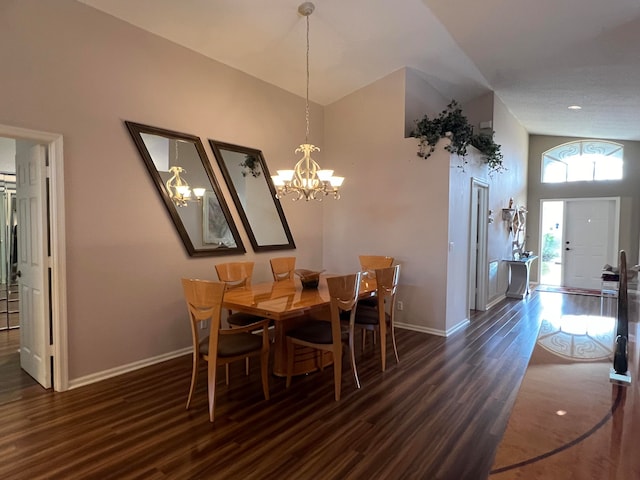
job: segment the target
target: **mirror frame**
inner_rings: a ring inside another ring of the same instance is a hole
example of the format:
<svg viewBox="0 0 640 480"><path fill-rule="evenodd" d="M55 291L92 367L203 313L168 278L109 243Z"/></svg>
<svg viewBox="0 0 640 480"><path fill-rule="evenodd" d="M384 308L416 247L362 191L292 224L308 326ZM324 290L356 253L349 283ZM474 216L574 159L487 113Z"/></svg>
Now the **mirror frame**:
<svg viewBox="0 0 640 480"><path fill-rule="evenodd" d="M175 227L178 232L189 255L193 257L216 256L238 254L242 254L246 252L245 248L226 202L199 137L192 135L129 121L124 121L138 150L155 184ZM172 200L167 189L143 140L142 134L147 134L161 136L173 140L178 140L192 143L195 147L207 176L235 241L237 247L213 248L196 248L187 231L176 206Z"/></svg>
<svg viewBox="0 0 640 480"><path fill-rule="evenodd" d="M209 139L209 143L211 147L219 167L222 173L244 227L247 233L254 251L258 252L265 251L296 249L295 243L283 210L280 201L276 196L276 191L271 181L271 177L261 150L251 148L227 143ZM248 217L241 200L233 183L232 177L224 160L221 150L227 150L243 154L255 156L259 161L267 188L274 203L274 207L281 222L282 227L288 243L276 244L259 245Z"/></svg>

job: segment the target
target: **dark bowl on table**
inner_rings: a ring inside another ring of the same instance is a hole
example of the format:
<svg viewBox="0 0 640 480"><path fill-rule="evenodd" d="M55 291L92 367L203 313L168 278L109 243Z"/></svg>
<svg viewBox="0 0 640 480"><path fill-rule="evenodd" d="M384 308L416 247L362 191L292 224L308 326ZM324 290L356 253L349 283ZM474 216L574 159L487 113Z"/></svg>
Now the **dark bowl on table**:
<svg viewBox="0 0 640 480"><path fill-rule="evenodd" d="M320 275L324 270L320 271L315 271L304 269L297 269L293 272L298 275L300 278L303 289L314 289L318 287L319 283L319 279Z"/></svg>

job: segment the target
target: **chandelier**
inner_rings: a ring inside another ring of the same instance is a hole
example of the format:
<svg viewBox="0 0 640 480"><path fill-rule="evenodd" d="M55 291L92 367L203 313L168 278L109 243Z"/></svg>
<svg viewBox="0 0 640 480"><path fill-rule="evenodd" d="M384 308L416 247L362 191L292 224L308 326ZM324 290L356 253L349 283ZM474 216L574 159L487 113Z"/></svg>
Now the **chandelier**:
<svg viewBox="0 0 640 480"><path fill-rule="evenodd" d="M191 188L185 178L180 175L187 170L179 166L172 166L168 170L172 175L165 184L170 198L176 206L181 207L187 206L188 202L201 201L206 189L198 187L191 189ZM178 162L178 141L175 141L175 161ZM195 198L190 194L194 194Z"/></svg>
<svg viewBox="0 0 640 480"><path fill-rule="evenodd" d="M310 157L312 153L321 150L308 142L309 133L309 17L316 7L310 2L305 2L298 7L298 12L306 18L306 106L305 110L306 128L305 143L296 148L295 153L302 153L303 157L297 162L292 170L277 170L278 175L271 176L273 183L277 191L276 198L281 198L289 194L294 194L293 201L304 199L308 201L312 199L321 201L323 197L331 194L336 199L340 199L339 190L345 178L333 176L334 170L321 169L318 163Z"/></svg>

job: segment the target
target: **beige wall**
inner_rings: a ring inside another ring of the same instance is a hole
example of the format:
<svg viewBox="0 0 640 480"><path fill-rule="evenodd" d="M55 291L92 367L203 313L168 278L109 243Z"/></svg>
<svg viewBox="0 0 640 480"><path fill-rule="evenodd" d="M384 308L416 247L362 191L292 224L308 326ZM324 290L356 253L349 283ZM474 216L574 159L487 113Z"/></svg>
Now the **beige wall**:
<svg viewBox="0 0 640 480"><path fill-rule="evenodd" d="M340 202L329 201L325 206L324 229L324 267L331 270L348 271L358 267L358 254L392 255L402 266L398 299L404 302L404 310L397 312L397 321L426 329L443 331L446 305L442 301L446 294L446 250L447 240L448 156L441 150L427 160L417 157L417 139L405 138L405 97L421 98L415 91L408 96L405 91L405 72L404 68L326 107L325 113L326 157L331 159L331 166L347 176ZM428 84L423 84L427 96L434 94ZM412 82L412 88L418 88L420 82Z"/></svg>
<svg viewBox="0 0 640 480"><path fill-rule="evenodd" d="M476 105L479 105L477 118L487 120L486 111L491 109L495 133L495 142L501 145L501 150L504 156L503 163L507 170L489 177L486 165L476 148L470 148L464 169L460 168L461 159L452 156L449 184L449 253L446 330L450 331L467 318L468 310L468 285L470 228L471 182L475 178L489 185L489 196L488 209L493 211L494 222L488 225L487 236L487 259L489 263L497 262L498 267L495 288L488 284L488 299L490 303L502 297L507 289L508 279L508 266L503 260L511 258L511 243L513 239L501 218L500 211L511 196L519 204L525 204L527 186L526 175L528 136L526 131L506 108L498 97L491 94L480 98Z"/></svg>
<svg viewBox="0 0 640 480"><path fill-rule="evenodd" d="M325 111L326 157L331 158L332 166L344 173L349 182L339 203L329 202L325 207L324 268L346 271L357 267L357 255L362 253L392 255L403 266L398 297L404 304L404 310L397 312L397 321L417 329L441 334L452 330L467 318L466 298L467 283L471 177L481 178L490 184L489 206L495 213L512 197L523 205L526 199L527 133L498 98L483 96L476 110L484 119L487 110L492 111L497 142L502 144L507 172L490 178L484 164L477 165L477 152L469 155L470 166L463 171L459 168L460 160L439 148L427 159L417 158L417 139L403 138L406 115L402 100L422 101L423 114L435 115L449 100L435 97L432 88L408 69L398 71L328 106ZM507 288L508 274L503 259L510 258L511 238L503 223L498 220L489 227L488 257L499 261L498 284L494 298L503 295Z"/></svg>
<svg viewBox="0 0 640 480"><path fill-rule="evenodd" d="M293 151L304 140L304 100L72 0L45 1L3 1L0 18L0 64L7 66L0 77L0 124L63 134L64 140L70 380L74 380L179 350L191 344L179 277L215 278L213 265L218 262L243 259L256 261L255 281L270 279L268 253L254 254L233 206L206 138L262 149L270 170L291 166L297 159ZM425 331L444 332L460 320L446 318L447 264L450 156L440 149L428 160L416 157L417 140L405 137L408 115L405 105L409 98L415 112L431 107L436 114L450 99L439 98L431 86L401 69L323 109L312 104L310 141L323 149L316 157L320 164L347 178L341 200L316 203L282 201L297 247L298 266L346 273L358 269L358 253L393 255L402 266L400 297L405 307L397 320ZM189 258L123 123L124 119L200 136L248 251L245 256ZM492 183L490 203L496 210L512 196L524 198L525 180L511 178L524 173L520 131L502 104L495 105L494 124L497 139L502 142L510 172ZM499 221L490 243L490 255L501 259L509 239Z"/></svg>
<svg viewBox="0 0 640 480"><path fill-rule="evenodd" d="M627 260L632 266L638 263L638 250L640 230L640 142L612 140L624 145L624 178L619 181L595 182L575 182L563 184L541 184L541 168L542 154L553 147L572 141L583 140L583 138L531 135L529 153L529 190L528 194L529 210L529 215L527 241L528 248L537 252L541 249L539 245L540 199L547 199L584 198L597 197L621 197L619 248L627 251ZM537 281L539 273L539 268L532 268L532 278Z"/></svg>
<svg viewBox="0 0 640 480"><path fill-rule="evenodd" d="M254 254L228 194L227 200L248 252L245 256L189 258L150 177L122 121L129 120L200 136L225 193L227 191L206 139L214 139L261 149L271 170L291 165L297 159L293 151L304 139L304 100L72 0L42 1L3 1L0 10L0 64L4 66L0 81L0 123L64 135L68 293L69 373L70 380L171 352L191 345L190 333L179 280L181 276L215 278L214 263L239 259L256 261L256 280L271 278L268 263L269 253ZM322 267L322 206L282 202L298 248L294 253L301 267ZM323 110L313 104L311 140L323 147Z"/></svg>

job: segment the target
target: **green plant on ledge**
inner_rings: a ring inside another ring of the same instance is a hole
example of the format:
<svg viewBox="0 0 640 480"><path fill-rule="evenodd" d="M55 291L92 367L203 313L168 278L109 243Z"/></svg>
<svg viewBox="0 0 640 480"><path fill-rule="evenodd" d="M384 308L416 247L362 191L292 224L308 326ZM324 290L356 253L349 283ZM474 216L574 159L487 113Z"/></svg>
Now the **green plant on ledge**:
<svg viewBox="0 0 640 480"><path fill-rule="evenodd" d="M473 128L469 123L460 106L456 101L452 100L450 104L436 118L430 118L426 115L416 122L416 128L410 135L419 139L419 149L417 153L419 157L428 158L435 150L435 146L440 139L446 137L450 139L450 144L445 147L446 150L461 157L463 161L462 169L466 163L467 147L471 144L480 151L489 168L489 174L504 172L506 169L503 165L503 156L500 150L500 146L493 141L493 132L490 134L486 133L474 134Z"/></svg>
<svg viewBox="0 0 640 480"><path fill-rule="evenodd" d="M481 133L472 135L471 144L480 151L485 161L489 168L489 175L506 171L506 168L503 164L503 155L501 152L501 145L495 143L493 137L494 133L492 130L491 134L487 133Z"/></svg>

